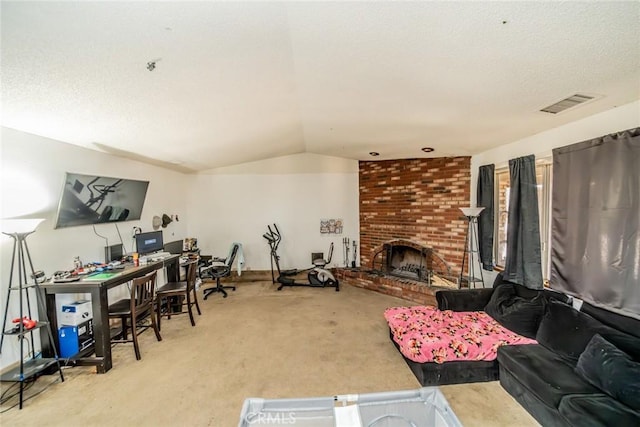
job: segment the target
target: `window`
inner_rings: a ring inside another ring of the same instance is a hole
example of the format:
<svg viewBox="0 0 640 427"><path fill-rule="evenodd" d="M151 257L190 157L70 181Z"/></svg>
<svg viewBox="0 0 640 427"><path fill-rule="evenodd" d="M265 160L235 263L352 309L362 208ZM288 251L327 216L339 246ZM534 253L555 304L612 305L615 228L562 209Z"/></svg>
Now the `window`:
<svg viewBox="0 0 640 427"><path fill-rule="evenodd" d="M550 159L542 159L537 162L536 171L536 178L538 190L538 199L540 222L540 227L542 272L544 280L548 280L550 265L551 189L551 179L552 165ZM509 207L510 179L509 168L501 168L496 170L495 184L496 192L495 226L494 247L494 256L496 267L504 267L506 258L508 217Z"/></svg>

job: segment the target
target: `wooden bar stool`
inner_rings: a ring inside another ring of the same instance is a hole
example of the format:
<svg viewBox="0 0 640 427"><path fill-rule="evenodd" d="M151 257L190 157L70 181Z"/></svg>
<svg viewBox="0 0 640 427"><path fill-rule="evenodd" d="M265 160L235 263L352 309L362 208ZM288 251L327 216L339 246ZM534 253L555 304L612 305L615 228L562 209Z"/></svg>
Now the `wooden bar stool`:
<svg viewBox="0 0 640 427"><path fill-rule="evenodd" d="M138 341L138 335L151 326L154 330L158 342L162 340L156 320L153 312L154 294L156 283L157 272L155 271L145 276L133 279L131 287L130 298L120 300L108 307L109 318L120 318L122 326L121 334L110 341L114 343L122 343L133 342L137 361L141 359L140 351ZM143 324L142 321L147 315L150 319L150 324ZM132 339L128 339L127 328L131 328Z"/></svg>
<svg viewBox="0 0 640 427"><path fill-rule="evenodd" d="M201 315L195 286L198 260L193 260L183 265L187 267L187 274L186 281L173 282L169 282L159 288L156 293L156 312L158 329L161 329L161 317L166 316L169 320L172 315L189 313L191 325L195 327L195 320L193 314L192 306L195 305L199 316ZM188 311L182 310L185 305ZM179 306L179 311L175 309Z"/></svg>

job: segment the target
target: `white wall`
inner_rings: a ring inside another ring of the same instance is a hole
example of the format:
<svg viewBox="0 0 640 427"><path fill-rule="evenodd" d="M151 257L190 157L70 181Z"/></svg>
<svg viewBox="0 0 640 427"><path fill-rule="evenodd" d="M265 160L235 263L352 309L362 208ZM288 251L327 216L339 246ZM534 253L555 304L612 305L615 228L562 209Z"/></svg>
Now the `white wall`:
<svg viewBox="0 0 640 427"><path fill-rule="evenodd" d="M299 154L208 171L193 177L188 203L189 233L197 238L201 253L225 257L231 243L235 241L242 243L246 262L245 269L262 270L270 269L269 243L262 237L267 230L267 225L277 223L283 237L279 250L282 268L307 268L311 266L311 252L324 252L326 257L330 242L334 242L335 248L331 265L343 265L342 237L359 240L359 213L358 161L310 154ZM322 237L319 230L320 220L327 218L343 218L345 227L341 236Z"/></svg>
<svg viewBox="0 0 640 427"><path fill-rule="evenodd" d="M476 206L476 195L478 168L483 165L495 164L496 168L507 166L510 159L533 154L538 158L552 157L552 149L576 143L640 126L640 100L546 131L484 152L472 157L471 162L471 204ZM485 286L490 288L496 275L489 272L483 271L485 275Z"/></svg>
<svg viewBox="0 0 640 427"><path fill-rule="evenodd" d="M636 101L553 129L486 151L472 157L471 164L471 201L475 206L478 167L484 165L495 163L496 168L507 166L510 159L533 154L538 158L551 157L552 149L640 126L640 101Z"/></svg>
<svg viewBox="0 0 640 427"><path fill-rule="evenodd" d="M186 237L187 221L186 192L188 177L180 173L82 148L72 145L3 127L1 132L1 165L2 181L0 194L2 209L2 218L25 215L47 219L26 240L36 270L43 270L48 276L57 270L67 270L73 268L73 257L80 256L83 262L100 261L104 259L105 240L95 235L92 226L80 226L53 230L56 211L63 187L65 172L93 174L150 181L141 220L120 223L119 227L127 250L132 251L132 228L137 225L144 231L152 231L152 216L164 214L178 214L182 221L171 223L164 231L165 242ZM5 235L0 235L0 292L3 312L7 290L13 241ZM9 339L2 350L1 367L6 366L18 360L16 340ZM110 244L120 243L115 224L96 224L96 231L108 238ZM9 318L18 317L17 298L15 292L12 296ZM60 299L59 303L83 297L70 295ZM110 297L117 297L122 290L114 290Z"/></svg>

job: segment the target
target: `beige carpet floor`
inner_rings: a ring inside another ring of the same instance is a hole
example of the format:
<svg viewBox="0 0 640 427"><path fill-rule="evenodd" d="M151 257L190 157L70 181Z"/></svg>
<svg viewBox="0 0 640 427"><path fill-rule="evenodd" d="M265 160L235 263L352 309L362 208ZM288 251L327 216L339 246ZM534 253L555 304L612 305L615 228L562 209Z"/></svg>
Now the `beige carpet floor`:
<svg viewBox="0 0 640 427"><path fill-rule="evenodd" d="M243 400L248 397L279 398L317 397L343 394L418 389L420 385L389 339L383 312L386 307L410 304L406 301L345 285L339 293L331 289L291 288L278 292L270 282L243 282L225 299L216 293L206 301L200 300L203 315L196 318L197 326L191 327L187 316L178 316L162 322L162 342L157 342L151 330L141 335L142 361L136 361L131 344L118 344L113 348L114 368L106 374L98 375L92 367L65 367L65 383L55 382L57 376L42 376L26 395L43 391L26 402L23 410L2 405L1 426L238 426ZM439 387L464 426L538 426L535 420L496 382ZM3 392L10 384L2 383Z"/></svg>

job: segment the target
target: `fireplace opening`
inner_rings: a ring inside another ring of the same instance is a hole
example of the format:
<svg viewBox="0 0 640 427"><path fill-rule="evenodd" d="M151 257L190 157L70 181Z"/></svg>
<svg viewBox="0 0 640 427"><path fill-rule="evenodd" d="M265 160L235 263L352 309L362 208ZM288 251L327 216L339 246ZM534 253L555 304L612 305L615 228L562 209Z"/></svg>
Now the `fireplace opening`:
<svg viewBox="0 0 640 427"><path fill-rule="evenodd" d="M430 284L430 270L427 265L428 253L429 249L423 248L420 250L410 247L401 245L388 245L387 268L386 273L397 276L410 278L420 281L426 281Z"/></svg>
<svg viewBox="0 0 640 427"><path fill-rule="evenodd" d="M452 275L451 270L442 258L437 255L432 248L427 247L411 242L398 240L383 244L381 249L373 256L373 269L378 271L383 274L411 280L423 283L430 286L457 287L457 279Z"/></svg>

